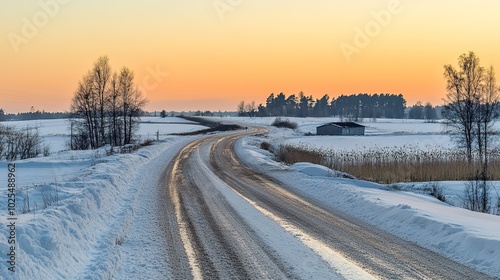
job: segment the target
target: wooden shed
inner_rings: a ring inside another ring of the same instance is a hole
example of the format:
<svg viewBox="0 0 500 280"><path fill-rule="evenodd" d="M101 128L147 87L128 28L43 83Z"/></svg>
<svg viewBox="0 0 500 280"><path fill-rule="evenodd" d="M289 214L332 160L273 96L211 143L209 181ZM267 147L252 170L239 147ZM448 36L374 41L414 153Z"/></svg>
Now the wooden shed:
<svg viewBox="0 0 500 280"><path fill-rule="evenodd" d="M352 122L331 122L317 127L317 135L364 135L365 133L365 126Z"/></svg>

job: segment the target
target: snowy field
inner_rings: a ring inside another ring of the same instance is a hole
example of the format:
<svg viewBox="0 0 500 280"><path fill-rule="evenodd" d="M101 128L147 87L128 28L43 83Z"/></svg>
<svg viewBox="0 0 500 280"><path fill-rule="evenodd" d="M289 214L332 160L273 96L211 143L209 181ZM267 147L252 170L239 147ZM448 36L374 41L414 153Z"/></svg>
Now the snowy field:
<svg viewBox="0 0 500 280"><path fill-rule="evenodd" d="M370 120L365 120L359 123L367 127L366 134L396 134L401 133L412 134L420 134L431 133L438 134L443 132L443 127L441 122L427 123L422 120L398 119L378 119L374 122ZM304 133L308 132L316 134L315 128L320 125L331 122L336 122L340 121L339 118L318 118L310 117L306 118L290 117L282 117L282 119L287 119L298 124L298 132ZM253 118L243 117L213 117L212 120L221 120L239 122L249 124L269 126L276 118L274 117L257 117Z"/></svg>
<svg viewBox="0 0 500 280"><path fill-rule="evenodd" d="M1 122L0 124L13 126L19 129L29 127L35 127L39 128L39 132L45 142L50 144L51 152L56 153L60 151L68 150L68 145L71 133L70 128L69 121L64 119L57 119L55 120L16 121ZM142 117L138 133L141 139L155 139L158 131L161 139L172 133L190 132L207 128L181 118L173 117L159 118L161 117Z"/></svg>
<svg viewBox="0 0 500 280"><path fill-rule="evenodd" d="M52 195L53 187L38 188L38 186L54 185L65 180L79 175L82 169L96 164L104 158L106 154L106 149L101 149L90 151L72 151L68 150L68 144L70 137L69 121L62 119L56 120L19 121L15 122L2 122L2 124L15 126L17 128L28 127L38 127L44 143L48 143L51 148L51 157L40 157L16 162L18 175L17 185L18 189L23 190L20 194L21 201L24 205L25 190L29 193L30 189L33 189L30 199L33 200L29 208L35 208L34 203L42 204L41 193L42 190L47 193L46 196ZM166 141L172 139L168 134L179 132L189 132L207 128L183 119L174 117L163 118L155 117L146 117L141 119L138 135L142 139L156 139L156 135L159 130L160 140ZM0 185L5 186L7 183L6 169L0 171ZM6 204L0 203L0 211L6 210ZM6 188L0 190L0 194L6 195ZM4 159L1 163L6 166L7 162Z"/></svg>
<svg viewBox="0 0 500 280"><path fill-rule="evenodd" d="M70 137L69 121L62 119L56 120L19 121L15 122L2 122L1 124L14 126L17 128L28 127L38 127L44 143L48 143L51 148L51 157L39 157L18 162L17 164L19 177L17 183L19 189L37 189L36 186L40 185L53 184L75 176L80 175L80 169L94 165L105 157L106 153L106 149L100 149L92 151L68 151L68 144ZM179 132L189 132L204 129L207 127L179 118L173 117L164 118L154 117L143 117L140 122L138 135L142 139L156 139L156 135L159 130L160 140L169 140L173 138L167 134ZM0 179L0 185L5 186L7 182L6 173ZM6 206L0 203L0 211L5 210ZM0 194L6 194L6 189L1 189ZM42 196L36 190L33 196ZM0 161L5 166L7 161ZM5 173L7 170L1 170Z"/></svg>
<svg viewBox="0 0 500 280"><path fill-rule="evenodd" d="M287 144L298 145L303 145L325 149L331 148L336 149L358 149L376 147L388 147L410 145L421 147L431 146L452 147L453 145L449 137L443 133L444 127L441 122L431 123L427 123L422 120L378 119L374 122L368 120L360 124L366 126L366 136L362 137L340 136L333 137L329 136L316 136L316 127L326 123L339 121L339 118L286 118L298 124L298 128L294 131L277 129L271 126L271 131L276 131L276 140L280 143L286 142ZM260 125L269 126L275 119L275 117L255 118L232 117L223 119L243 123L249 125ZM305 134L314 134L311 136L305 136Z"/></svg>
<svg viewBox="0 0 500 280"><path fill-rule="evenodd" d="M89 151L67 151L64 145L69 135L67 121L55 120L35 122L44 138L52 144L53 155L15 162L18 192L17 236L18 240L17 271L14 275L8 271L8 251L7 192L5 187L0 192L0 253L0 279L60 279L126 279L122 277L140 275L145 279L158 279L170 274L162 264L167 258L158 244L169 245L155 219L137 219L150 216L157 207L154 187L164 168L182 146L201 136L189 137L167 136L168 133L198 130L203 127L175 118L144 118L140 128L142 138L154 138L159 129L162 143L128 154L106 157L104 149ZM259 149L260 142L264 140L279 143L307 144L323 148L357 149L361 147L406 145L414 143L424 146L437 142L443 145L452 145L443 133L441 124L428 124L420 121L396 120L379 120L375 123L367 122L367 136L335 138L304 136L305 132L312 132L316 126L335 119L291 119L300 125L297 130L270 128L270 134L256 137L247 137L237 143L237 153L250 165L285 182L292 188L324 206L342 210L409 240L494 276L500 276L500 216L472 212L443 203L423 192L426 183L412 183L400 184L399 189L360 180L337 178L338 173L320 166L304 163L288 166L275 162L269 152ZM463 182L440 182L451 201L456 201L463 190ZM224 122L235 121L249 125L269 125L275 118L213 118ZM0 171L0 185L6 186L7 162L1 162L4 167ZM27 122L14 122L17 127L34 124ZM30 206L25 205L29 196ZM31 211L23 213L28 207Z"/></svg>
<svg viewBox="0 0 500 280"><path fill-rule="evenodd" d="M420 245L484 272L500 277L500 216L480 213L470 211L444 203L429 195L423 193L422 189L425 183L403 186L402 190L396 190L388 186L360 180L347 179L338 177L338 173L321 166L308 163L299 163L289 166L274 161L272 154L257 147L263 139L259 137L250 137L238 142L237 148L239 157L252 167L280 180L296 191L326 207L340 210L360 218L371 224L384 229L404 239L415 242ZM450 198L463 190L463 184L459 182L441 182Z"/></svg>

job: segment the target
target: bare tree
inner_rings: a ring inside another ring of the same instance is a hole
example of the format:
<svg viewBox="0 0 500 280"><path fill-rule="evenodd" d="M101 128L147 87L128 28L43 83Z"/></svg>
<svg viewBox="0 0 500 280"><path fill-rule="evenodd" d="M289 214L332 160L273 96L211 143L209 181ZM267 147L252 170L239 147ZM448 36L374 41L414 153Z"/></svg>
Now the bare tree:
<svg viewBox="0 0 500 280"><path fill-rule="evenodd" d="M42 152L42 139L39 133L39 129L36 127L28 127L19 130L12 126L0 126L0 159L4 158L8 160L25 159L36 157Z"/></svg>
<svg viewBox="0 0 500 280"><path fill-rule="evenodd" d="M497 133L494 130L493 125L499 114L499 104L500 102L499 89L496 83L495 70L491 65L486 71L484 82L483 93L480 100L481 104L479 114L480 112L480 118L478 118L478 123L482 128L483 136L478 138L483 144L481 145L484 151L482 160L483 164L483 176L488 177L488 167L489 153L488 153L490 138Z"/></svg>
<svg viewBox="0 0 500 280"><path fill-rule="evenodd" d="M474 150L477 157L476 162L480 162L481 170L471 170L474 174L471 181L466 187L464 199L464 206L469 209L482 212L490 212L489 185L488 181L489 177L489 146L492 136L496 134L493 127L494 122L499 115L498 113L500 98L493 67L485 69L479 65L479 58L472 52L460 56L459 61L460 70L456 70L450 65L445 66L445 76L447 80L448 93L445 100L448 104L445 108L445 116L448 120L448 124L458 136L459 144L465 144L468 160L472 163Z"/></svg>
<svg viewBox="0 0 500 280"><path fill-rule="evenodd" d="M254 117L255 116L257 111L257 107L255 101L252 101L250 104L250 113L251 117Z"/></svg>
<svg viewBox="0 0 500 280"><path fill-rule="evenodd" d="M491 208L491 202L489 198L489 192L490 182L483 180L478 176L474 179L466 183L464 193L460 198L462 199L462 206L467 209L473 211L486 213L490 212Z"/></svg>
<svg viewBox="0 0 500 280"><path fill-rule="evenodd" d="M256 106L255 101L252 101L252 102L245 105L244 108L244 113L248 114L249 117L254 117L256 113L257 109Z"/></svg>
<svg viewBox="0 0 500 280"><path fill-rule="evenodd" d="M120 116L121 118L121 110L120 110L122 102L121 101L121 97L119 89L119 81L118 74L115 72L112 77L110 83L110 94L108 95L109 117L109 141L112 146L117 146L121 145L122 141L122 135L120 127L122 122Z"/></svg>
<svg viewBox="0 0 500 280"><path fill-rule="evenodd" d="M95 118L95 113L96 97L93 89L91 72L88 72L79 83L78 87L73 97L71 106L72 118L71 122L72 132L75 132L83 142L88 142L91 148L96 148L98 144L95 126L96 123ZM75 142L77 139L71 139L71 146L76 149L88 149L81 143Z"/></svg>
<svg viewBox="0 0 500 280"><path fill-rule="evenodd" d="M39 129L36 127L27 127L17 132L17 141L19 158L24 159L33 158L37 156L41 153L41 148L42 142L41 138L39 134Z"/></svg>
<svg viewBox="0 0 500 280"><path fill-rule="evenodd" d="M102 145L101 141L105 141L105 117L106 101L108 100L107 95L110 91L109 90L109 81L111 77L111 69L109 65L109 58L106 56L102 56L96 61L92 70L92 77L93 87L95 91L97 106L95 112L99 116L94 119L97 123L96 127L98 135L96 139L97 143L96 142L97 147Z"/></svg>
<svg viewBox="0 0 500 280"><path fill-rule="evenodd" d="M450 65L445 65L444 75L447 82L447 94L444 100L447 104L445 107L445 116L447 120L447 125L456 136L455 139L460 146L464 146L468 160L472 163L473 155L473 144L475 140L475 122L478 109L484 75L484 69L479 64L479 59L474 52L469 52L468 54L464 54L459 57L459 68L457 69Z"/></svg>
<svg viewBox="0 0 500 280"><path fill-rule="evenodd" d="M128 129L130 125L128 122L128 115L130 115L131 107L130 109L133 87L133 83L134 75L127 67L123 67L120 73L119 82L119 89L121 97L122 105L123 127L123 144L129 144L131 136L129 135L129 131Z"/></svg>
<svg viewBox="0 0 500 280"><path fill-rule="evenodd" d="M73 118L71 122L72 134L71 147L78 149L97 148L107 143L114 145L122 145L131 143L134 135L137 124L136 120L140 115L147 101L141 94L134 82L134 73L124 66L120 73L111 75L111 69L109 65L109 59L105 56L98 59L92 70L87 73L80 82L72 101L71 110L73 114Z"/></svg>
<svg viewBox="0 0 500 280"><path fill-rule="evenodd" d="M139 118L143 111L142 110L147 103L147 100L142 96L142 92L139 89L137 85L131 93L131 97L129 100L129 113L127 117L128 119L128 126L129 138L126 144L130 144L135 140L134 137L138 129L138 124Z"/></svg>
<svg viewBox="0 0 500 280"><path fill-rule="evenodd" d="M18 134L13 126L0 126L0 139L1 151L0 158L4 158L8 160L15 160L18 156L18 148L19 150L18 141L19 139Z"/></svg>
<svg viewBox="0 0 500 280"><path fill-rule="evenodd" d="M0 158L3 158L6 150L6 144L8 129L6 126L0 125Z"/></svg>
<svg viewBox="0 0 500 280"><path fill-rule="evenodd" d="M480 200L480 205L479 210L482 212L489 212L490 208L490 202L489 191L490 185L487 181L489 178L489 144L492 136L496 134L493 124L498 116L498 108L500 100L497 87L494 68L491 66L486 70L482 94L480 98L480 105L479 116L477 120L478 134L478 138L477 136L479 153L482 165L481 176L482 181L479 187L481 188L479 196Z"/></svg>
<svg viewBox="0 0 500 280"><path fill-rule="evenodd" d="M245 114L245 103L246 102L242 101L237 105L237 108L238 116L244 116Z"/></svg>
<svg viewBox="0 0 500 280"><path fill-rule="evenodd" d="M136 128L137 123L136 120L140 115L144 106L148 101L144 98L143 98L141 93L137 86L134 83L134 73L125 66L121 71L119 77L119 86L118 86L121 97L122 104L123 126L123 144L128 144L132 143L134 131Z"/></svg>

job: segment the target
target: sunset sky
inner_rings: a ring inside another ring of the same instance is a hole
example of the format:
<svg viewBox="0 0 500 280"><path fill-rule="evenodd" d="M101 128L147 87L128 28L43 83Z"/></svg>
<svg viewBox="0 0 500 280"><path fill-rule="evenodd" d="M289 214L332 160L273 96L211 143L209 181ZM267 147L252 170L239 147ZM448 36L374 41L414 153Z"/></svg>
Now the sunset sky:
<svg viewBox="0 0 500 280"><path fill-rule="evenodd" d="M287 95L301 91L318 98L325 94L335 97L341 94L365 93L403 93L411 106L418 100L439 105L446 91L442 65L456 64L459 54L475 51L484 66L494 65L500 74L500 0L422 0L416 1L366 0L347 1L327 0L145 0L141 1L95 0L49 0L29 1L1 0L0 5L0 107L9 113L28 110L67 111L78 82L99 56L108 55L114 70L127 66L135 72L136 81L149 101L146 110L227 110L234 111L241 100L263 103L269 94L283 92Z"/></svg>

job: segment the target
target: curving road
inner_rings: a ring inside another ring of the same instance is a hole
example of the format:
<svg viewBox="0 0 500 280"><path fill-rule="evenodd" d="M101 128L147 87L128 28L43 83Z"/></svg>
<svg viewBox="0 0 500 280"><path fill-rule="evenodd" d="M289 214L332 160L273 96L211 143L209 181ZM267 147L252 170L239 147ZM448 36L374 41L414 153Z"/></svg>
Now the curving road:
<svg viewBox="0 0 500 280"><path fill-rule="evenodd" d="M292 192L273 179L258 173L241 163L233 151L235 140L253 132L227 133L209 136L195 141L184 147L166 169L163 176L164 192L162 199L165 232L169 241L168 253L172 276L176 279L287 279L293 278L359 279L495 279L428 250L389 234L346 214L317 206L313 201Z"/></svg>

